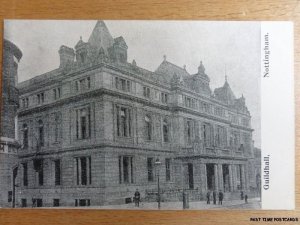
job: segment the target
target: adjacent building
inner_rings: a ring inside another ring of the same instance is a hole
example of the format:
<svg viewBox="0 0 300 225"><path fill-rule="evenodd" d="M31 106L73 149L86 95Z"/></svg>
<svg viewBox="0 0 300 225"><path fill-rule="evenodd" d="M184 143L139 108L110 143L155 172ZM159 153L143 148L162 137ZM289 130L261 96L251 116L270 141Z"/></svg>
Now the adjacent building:
<svg viewBox="0 0 300 225"><path fill-rule="evenodd" d="M22 53L18 47L8 40L4 40L3 45L3 62L2 85L2 96L0 120L0 191L0 207L15 207L15 179L17 175L18 167L17 149L20 147L15 134L16 129L15 124L17 114L17 110L19 102L18 95L18 90L15 88L18 81L18 64L22 56Z"/></svg>
<svg viewBox="0 0 300 225"><path fill-rule="evenodd" d="M256 175L254 169L251 118L243 96L236 98L226 78L223 86L212 91L209 85L210 80L201 61L196 74L189 74L185 68L179 67L164 59L155 71L149 71L138 66L134 59L130 64L127 59L127 45L123 37L112 37L104 22L98 21L87 42L81 38L74 48L62 45L59 50L60 64L58 68L19 84L18 134L21 146L19 151L18 176L19 188L16 197L20 206L81 206L115 204L123 204L131 201L135 190L139 189L143 198L150 201L157 193L157 175L159 175L162 197L165 201L178 199L183 189L189 190L191 199L202 199L208 190L223 190L228 197L256 186Z"/></svg>

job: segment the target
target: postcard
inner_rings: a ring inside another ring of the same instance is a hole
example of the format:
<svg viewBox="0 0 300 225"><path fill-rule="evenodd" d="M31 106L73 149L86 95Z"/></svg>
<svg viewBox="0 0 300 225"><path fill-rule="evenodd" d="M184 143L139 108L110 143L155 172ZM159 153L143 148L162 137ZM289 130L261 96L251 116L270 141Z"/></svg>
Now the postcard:
<svg viewBox="0 0 300 225"><path fill-rule="evenodd" d="M284 209L295 209L295 166L294 161L295 141L293 48L293 22L210 21L78 20L4 20L2 88L0 168L0 207L25 208L45 207L95 209L161 210Z"/></svg>

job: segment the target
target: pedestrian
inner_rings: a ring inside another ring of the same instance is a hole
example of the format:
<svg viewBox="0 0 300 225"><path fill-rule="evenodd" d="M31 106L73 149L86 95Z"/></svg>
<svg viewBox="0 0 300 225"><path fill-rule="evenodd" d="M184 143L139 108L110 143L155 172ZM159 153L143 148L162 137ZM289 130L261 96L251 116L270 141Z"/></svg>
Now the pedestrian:
<svg viewBox="0 0 300 225"><path fill-rule="evenodd" d="M210 204L210 191L208 191L206 196L207 198L207 204Z"/></svg>
<svg viewBox="0 0 300 225"><path fill-rule="evenodd" d="M244 194L242 190L240 196L241 196L241 200L244 200Z"/></svg>
<svg viewBox="0 0 300 225"><path fill-rule="evenodd" d="M140 193L137 188L135 193L134 194L134 199L136 208L137 207L139 207L140 199Z"/></svg>
<svg viewBox="0 0 300 225"><path fill-rule="evenodd" d="M216 201L217 197L217 194L215 190L213 192L213 203L215 206L217 199Z"/></svg>
<svg viewBox="0 0 300 225"><path fill-rule="evenodd" d="M248 203L248 197L246 193L245 196L245 203Z"/></svg>
<svg viewBox="0 0 300 225"><path fill-rule="evenodd" d="M223 197L223 193L220 189L219 194L218 198L219 196L219 200L218 204L221 205L222 205Z"/></svg>

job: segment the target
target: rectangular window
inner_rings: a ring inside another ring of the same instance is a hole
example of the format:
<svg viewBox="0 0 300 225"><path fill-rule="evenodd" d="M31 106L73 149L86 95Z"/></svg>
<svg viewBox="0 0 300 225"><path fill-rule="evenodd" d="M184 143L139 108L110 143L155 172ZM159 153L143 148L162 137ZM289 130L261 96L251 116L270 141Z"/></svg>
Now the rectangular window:
<svg viewBox="0 0 300 225"><path fill-rule="evenodd" d="M171 171L170 167L171 163L171 159L167 158L166 160L165 158L166 173L166 181L170 181L171 179Z"/></svg>
<svg viewBox="0 0 300 225"><path fill-rule="evenodd" d="M168 104L168 94L164 93L161 93L161 102L166 104L167 102Z"/></svg>
<svg viewBox="0 0 300 225"><path fill-rule="evenodd" d="M23 167L23 186L28 186L28 167L27 163L22 163Z"/></svg>
<svg viewBox="0 0 300 225"><path fill-rule="evenodd" d="M91 157L77 157L79 158L75 158L76 167L75 165L76 173L76 184L79 185L87 185L92 183L91 162Z"/></svg>
<svg viewBox="0 0 300 225"><path fill-rule="evenodd" d="M60 185L61 183L61 161L59 160L55 160L54 163L55 171L54 175L55 173L55 185Z"/></svg>
<svg viewBox="0 0 300 225"><path fill-rule="evenodd" d="M38 104L43 104L44 102L44 93L39 93L38 95L37 93Z"/></svg>
<svg viewBox="0 0 300 225"><path fill-rule="evenodd" d="M85 107L87 108L84 108L76 110L76 138L79 139L85 139L90 138L91 134L91 116L90 107Z"/></svg>
<svg viewBox="0 0 300 225"><path fill-rule="evenodd" d="M61 95L61 90L58 86L58 88L53 89L53 96L54 100L60 99Z"/></svg>
<svg viewBox="0 0 300 225"><path fill-rule="evenodd" d="M21 207L23 208L27 207L27 199L23 199L25 198L21 199Z"/></svg>
<svg viewBox="0 0 300 225"><path fill-rule="evenodd" d="M34 169L36 173L37 180L39 185L41 186L45 183L43 182L44 180L43 165L43 159L35 159L34 162Z"/></svg>
<svg viewBox="0 0 300 225"><path fill-rule="evenodd" d="M115 88L119 90L121 90L125 92L130 92L131 88L131 81L121 78L117 77L115 77Z"/></svg>
<svg viewBox="0 0 300 225"><path fill-rule="evenodd" d="M117 136L122 137L131 137L131 110L128 108L118 106L116 107L117 111Z"/></svg>
<svg viewBox="0 0 300 225"><path fill-rule="evenodd" d="M60 205L60 199L53 199L53 207L59 207Z"/></svg>
<svg viewBox="0 0 300 225"><path fill-rule="evenodd" d="M148 176L148 181L152 181L150 182L154 181L154 158L147 158L147 162Z"/></svg>
<svg viewBox="0 0 300 225"><path fill-rule="evenodd" d="M148 87L143 87L143 96L147 98L150 98L150 88Z"/></svg>
<svg viewBox="0 0 300 225"><path fill-rule="evenodd" d="M209 147L213 145L214 138L213 137L213 129L211 124L205 123L204 125L203 123L202 130L202 134L204 142L204 146L207 147Z"/></svg>
<svg viewBox="0 0 300 225"><path fill-rule="evenodd" d="M76 208L78 206L90 206L90 199L75 199L75 204Z"/></svg>
<svg viewBox="0 0 300 225"><path fill-rule="evenodd" d="M186 127L186 132L187 142L190 144L192 142L193 136L193 121L189 120L187 120Z"/></svg>
<svg viewBox="0 0 300 225"><path fill-rule="evenodd" d="M133 164L133 157L131 156L119 156L119 183L134 183Z"/></svg>

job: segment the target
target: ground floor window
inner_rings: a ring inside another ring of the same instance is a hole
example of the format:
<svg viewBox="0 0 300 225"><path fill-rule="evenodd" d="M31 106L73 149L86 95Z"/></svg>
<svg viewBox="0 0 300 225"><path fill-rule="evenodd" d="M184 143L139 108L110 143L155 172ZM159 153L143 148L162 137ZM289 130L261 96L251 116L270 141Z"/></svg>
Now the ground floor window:
<svg viewBox="0 0 300 225"><path fill-rule="evenodd" d="M21 207L24 207L22 208L27 207L27 199L21 199Z"/></svg>
<svg viewBox="0 0 300 225"><path fill-rule="evenodd" d="M60 199L53 199L53 207L59 207L60 203Z"/></svg>
<svg viewBox="0 0 300 225"><path fill-rule="evenodd" d="M133 165L133 156L119 156L119 183L134 183Z"/></svg>
<svg viewBox="0 0 300 225"><path fill-rule="evenodd" d="M76 184L79 185L87 185L92 183L91 163L91 158L90 156L88 157L81 157L75 158L75 162L76 178Z"/></svg>
<svg viewBox="0 0 300 225"><path fill-rule="evenodd" d="M78 206L90 206L90 199L75 199L75 204L76 208Z"/></svg>
<svg viewBox="0 0 300 225"><path fill-rule="evenodd" d="M34 198L33 197L32 202L33 207L43 207L43 200L39 198Z"/></svg>

